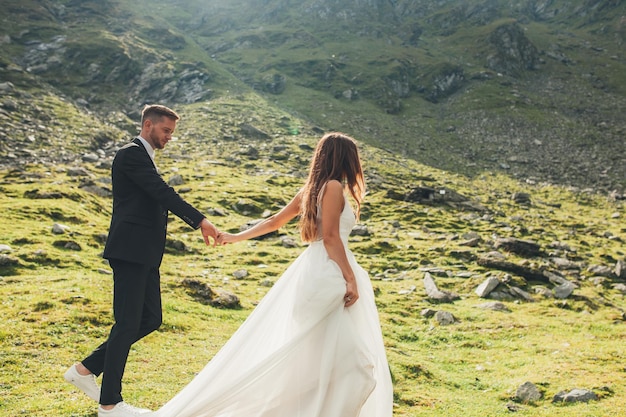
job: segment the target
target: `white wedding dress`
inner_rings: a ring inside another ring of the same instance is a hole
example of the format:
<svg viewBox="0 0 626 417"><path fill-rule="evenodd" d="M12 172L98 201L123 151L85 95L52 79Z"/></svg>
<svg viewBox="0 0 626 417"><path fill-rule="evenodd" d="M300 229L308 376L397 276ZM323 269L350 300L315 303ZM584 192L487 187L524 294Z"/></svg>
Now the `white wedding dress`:
<svg viewBox="0 0 626 417"><path fill-rule="evenodd" d="M347 239L356 221L352 209L346 200L340 219L340 232L350 264L355 273L360 297L352 307L344 308L345 281L338 265L330 259L321 240L311 243L299 257L293 262L232 337L193 380L160 409L145 416L172 417L391 417L393 404L392 384L384 347L380 325L372 288L367 272L358 265L353 255L347 248Z"/></svg>

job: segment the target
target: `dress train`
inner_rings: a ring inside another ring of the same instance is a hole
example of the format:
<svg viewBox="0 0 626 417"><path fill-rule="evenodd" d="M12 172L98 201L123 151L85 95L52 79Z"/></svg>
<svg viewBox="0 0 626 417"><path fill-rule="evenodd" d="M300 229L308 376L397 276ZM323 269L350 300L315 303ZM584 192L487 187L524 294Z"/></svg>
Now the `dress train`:
<svg viewBox="0 0 626 417"><path fill-rule="evenodd" d="M360 267L347 247L347 240L354 223L354 216L347 201L340 218L340 231L348 259L355 273L360 299L350 308L344 307L345 281L338 265L330 259L321 240L311 243L288 268L231 338L193 380L159 410L147 415L154 417L391 417L393 400L392 385L372 288L367 272Z"/></svg>

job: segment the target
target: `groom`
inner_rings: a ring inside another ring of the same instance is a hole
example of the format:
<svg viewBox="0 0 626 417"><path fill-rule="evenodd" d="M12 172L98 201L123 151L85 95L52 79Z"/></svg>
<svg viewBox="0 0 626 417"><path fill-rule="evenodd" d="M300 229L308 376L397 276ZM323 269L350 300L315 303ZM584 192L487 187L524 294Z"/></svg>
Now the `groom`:
<svg viewBox="0 0 626 417"><path fill-rule="evenodd" d="M154 149L163 149L171 139L179 117L173 110L161 105L150 105L143 108L140 135L117 152L112 165L113 212L104 254L113 270L113 310L115 322L111 329L108 339L98 347L86 358L68 369L63 377L99 403L98 417L121 417L134 416L150 411L131 406L123 401L121 393L121 382L130 348L132 344L160 327L162 319L159 266L162 260L165 245L168 210L196 229L200 229L207 246L212 238L215 246L218 230L197 210L182 199L160 176L154 162ZM98 386L95 377L103 373L102 390Z"/></svg>

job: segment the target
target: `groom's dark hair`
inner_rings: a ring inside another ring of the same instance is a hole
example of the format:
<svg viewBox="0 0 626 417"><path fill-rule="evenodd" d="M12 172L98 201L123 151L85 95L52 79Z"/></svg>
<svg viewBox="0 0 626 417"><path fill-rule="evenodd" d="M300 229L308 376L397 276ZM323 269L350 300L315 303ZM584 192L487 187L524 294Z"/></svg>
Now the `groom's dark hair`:
<svg viewBox="0 0 626 417"><path fill-rule="evenodd" d="M154 122L156 122L163 117L167 117L176 121L177 121L181 118L176 112L169 108L165 106L161 105L146 105L142 111L141 125L143 126L143 124L146 119L150 119Z"/></svg>

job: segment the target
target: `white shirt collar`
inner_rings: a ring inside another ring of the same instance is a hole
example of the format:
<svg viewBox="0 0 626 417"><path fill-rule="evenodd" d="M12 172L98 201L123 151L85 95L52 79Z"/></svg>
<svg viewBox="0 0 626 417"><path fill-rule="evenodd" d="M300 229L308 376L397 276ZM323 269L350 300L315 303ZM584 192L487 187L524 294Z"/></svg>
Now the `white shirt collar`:
<svg viewBox="0 0 626 417"><path fill-rule="evenodd" d="M141 141L149 155L153 162L154 162L155 158L155 152L151 145L142 137L140 136L138 136L139 140Z"/></svg>

